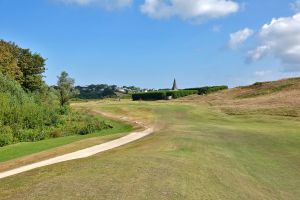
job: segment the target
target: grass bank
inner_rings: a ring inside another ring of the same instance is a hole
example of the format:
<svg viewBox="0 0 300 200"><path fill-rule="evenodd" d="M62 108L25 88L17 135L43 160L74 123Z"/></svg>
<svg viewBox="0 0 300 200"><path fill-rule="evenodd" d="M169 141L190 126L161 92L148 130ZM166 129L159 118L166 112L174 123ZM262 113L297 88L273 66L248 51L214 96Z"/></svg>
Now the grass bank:
<svg viewBox="0 0 300 200"><path fill-rule="evenodd" d="M79 141L84 140L90 138L101 137L110 135L118 133L123 133L132 131L132 126L130 125L115 121L109 120L109 121L99 116L99 120L104 120L109 122L113 127L112 129L104 129L91 134L83 135L74 135L63 137L48 139L40 141L34 142L23 142L7 146L0 148L0 165L2 161L3 162L14 159L40 152L59 147Z"/></svg>

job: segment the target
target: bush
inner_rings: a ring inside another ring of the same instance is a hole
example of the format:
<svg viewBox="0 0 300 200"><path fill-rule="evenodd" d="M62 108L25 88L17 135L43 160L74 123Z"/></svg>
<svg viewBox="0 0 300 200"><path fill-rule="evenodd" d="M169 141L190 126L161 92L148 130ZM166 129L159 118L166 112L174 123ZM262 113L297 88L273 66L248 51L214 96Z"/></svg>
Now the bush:
<svg viewBox="0 0 300 200"><path fill-rule="evenodd" d="M1 131L0 132L0 147L14 143L13 142L13 132L11 128L7 126L2 126L4 127L0 127Z"/></svg>
<svg viewBox="0 0 300 200"><path fill-rule="evenodd" d="M191 95L196 94L199 92L196 90L178 90L176 91L169 91L165 94L167 94L167 96L172 96L172 98L176 99L182 97Z"/></svg>
<svg viewBox="0 0 300 200"><path fill-rule="evenodd" d="M5 76L1 73L0 74L0 93L4 93L9 94L14 97L18 102L22 103L27 100L27 101L29 100L28 96L24 90L23 90L21 86L18 82L11 79Z"/></svg>
<svg viewBox="0 0 300 200"><path fill-rule="evenodd" d="M134 101L141 100L162 100L166 99L167 95L166 96L166 91L156 91L158 92L136 93L132 94L132 98Z"/></svg>
<svg viewBox="0 0 300 200"><path fill-rule="evenodd" d="M70 107L66 105L61 107L60 106L59 113L62 115L66 115L70 113Z"/></svg>
<svg viewBox="0 0 300 200"><path fill-rule="evenodd" d="M228 89L228 86L205 86L207 87L195 88L189 88L184 90L197 90L199 95L209 94L215 92Z"/></svg>
<svg viewBox="0 0 300 200"><path fill-rule="evenodd" d="M168 96L172 96L174 99L198 93L198 90L177 90L171 91L163 90L161 91L152 92L142 93L138 93L132 94L132 98L134 101L139 100L163 100L167 99Z"/></svg>
<svg viewBox="0 0 300 200"><path fill-rule="evenodd" d="M26 142L33 142L43 140L47 137L47 135L44 130L30 129L26 129L21 131L22 135L21 134L22 138L20 138L21 141Z"/></svg>
<svg viewBox="0 0 300 200"><path fill-rule="evenodd" d="M52 138L56 138L64 136L63 132L60 130L57 130L50 132L49 136Z"/></svg>
<svg viewBox="0 0 300 200"><path fill-rule="evenodd" d="M25 92L19 84L15 81L5 76L0 73L0 122L1 144L6 145L11 143L15 141L36 141L41 140L49 136L44 132L52 126L56 126L59 122L59 118L61 118L58 111L59 107L54 101L54 97L48 98L54 95L53 90L48 90L43 93L35 93Z"/></svg>
<svg viewBox="0 0 300 200"><path fill-rule="evenodd" d="M78 134L82 135L86 135L96 131L96 128L94 124L90 123L86 125L80 129Z"/></svg>
<svg viewBox="0 0 300 200"><path fill-rule="evenodd" d="M93 133L97 131L100 131L104 129L112 128L114 127L110 126L104 122L102 121L92 120L94 121L88 122L89 123L84 122L73 127L73 129L71 131L77 134L81 135L85 135Z"/></svg>

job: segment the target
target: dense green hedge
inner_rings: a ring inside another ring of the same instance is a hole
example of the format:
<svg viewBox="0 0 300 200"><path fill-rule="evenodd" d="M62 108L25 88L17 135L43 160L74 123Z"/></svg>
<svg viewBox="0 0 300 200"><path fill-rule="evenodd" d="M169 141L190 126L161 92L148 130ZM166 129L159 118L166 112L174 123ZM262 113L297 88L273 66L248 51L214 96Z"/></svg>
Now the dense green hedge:
<svg viewBox="0 0 300 200"><path fill-rule="evenodd" d="M166 97L166 91L155 91L157 92L152 92L136 93L132 94L132 98L134 101L139 100L162 100L166 99L167 95Z"/></svg>
<svg viewBox="0 0 300 200"><path fill-rule="evenodd" d="M199 95L207 94L219 91L228 89L228 86L224 86L226 85L222 86L209 86L197 88L188 88L184 90L197 90Z"/></svg>
<svg viewBox="0 0 300 200"><path fill-rule="evenodd" d="M199 92L196 90L177 90L175 91L167 91L167 96L172 96L172 98L176 99L182 97L191 95L196 94Z"/></svg>
<svg viewBox="0 0 300 200"><path fill-rule="evenodd" d="M138 93L132 94L132 98L134 101L139 100L163 100L167 99L168 96L172 96L174 99L198 93L198 90L177 90L175 91L158 91L152 92Z"/></svg>
<svg viewBox="0 0 300 200"><path fill-rule="evenodd" d="M207 94L222 90L228 89L228 86L209 86L211 87L192 88L190 88L182 90L174 90L176 91L168 90L163 90L152 92L136 93L132 94L132 98L134 101L141 100L163 100L167 99L168 96L172 96L173 99L175 99L186 96L195 94L204 95L202 94Z"/></svg>

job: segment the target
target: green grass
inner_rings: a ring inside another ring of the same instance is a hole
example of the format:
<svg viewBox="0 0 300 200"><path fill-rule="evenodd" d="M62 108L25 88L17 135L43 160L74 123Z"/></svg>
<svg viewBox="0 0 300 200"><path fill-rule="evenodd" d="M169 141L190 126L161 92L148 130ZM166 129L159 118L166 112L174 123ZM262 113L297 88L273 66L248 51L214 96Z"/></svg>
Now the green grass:
<svg viewBox="0 0 300 200"><path fill-rule="evenodd" d="M0 148L0 163L6 161L33 154L36 153L47 150L62 146L78 141L89 138L104 136L114 134L116 133L129 132L132 130L132 127L129 125L114 121L109 121L109 123L115 128L109 129L105 129L91 134L83 135L75 135L63 137L44 140L36 142L24 142L11 145Z"/></svg>
<svg viewBox="0 0 300 200"><path fill-rule="evenodd" d="M300 192L300 123L296 118L264 115L259 114L243 115L228 115L214 108L202 105L166 102L132 102L116 103L86 103L87 107L109 111L116 114L134 116L139 119L143 118L161 128L150 136L108 152L84 159L66 162L34 170L1 180L0 187L0 199L133 199L196 199L226 199L231 200L272 199L299 200Z"/></svg>

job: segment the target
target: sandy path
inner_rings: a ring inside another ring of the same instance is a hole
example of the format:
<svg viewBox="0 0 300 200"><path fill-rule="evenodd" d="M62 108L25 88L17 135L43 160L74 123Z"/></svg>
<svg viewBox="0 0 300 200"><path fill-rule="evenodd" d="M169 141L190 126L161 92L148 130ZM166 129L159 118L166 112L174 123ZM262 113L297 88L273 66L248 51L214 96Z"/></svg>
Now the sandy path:
<svg viewBox="0 0 300 200"><path fill-rule="evenodd" d="M34 169L54 164L71 160L79 159L84 158L95 155L95 154L109 150L129 143L135 141L148 135L152 133L155 130L151 127L144 127L146 128L144 131L134 132L127 135L121 138L108 142L88 148L71 153L49 159L39 162L27 165L11 170L0 173L0 179L14 175ZM135 122L135 123L140 124L142 123Z"/></svg>

